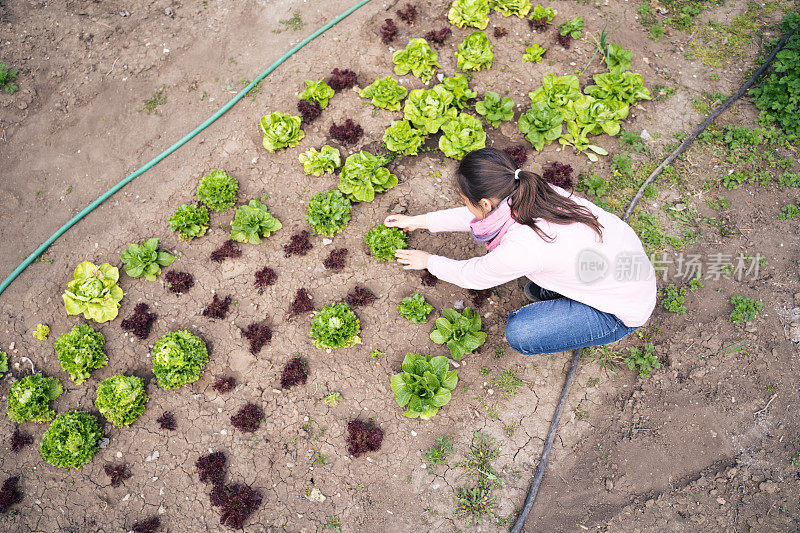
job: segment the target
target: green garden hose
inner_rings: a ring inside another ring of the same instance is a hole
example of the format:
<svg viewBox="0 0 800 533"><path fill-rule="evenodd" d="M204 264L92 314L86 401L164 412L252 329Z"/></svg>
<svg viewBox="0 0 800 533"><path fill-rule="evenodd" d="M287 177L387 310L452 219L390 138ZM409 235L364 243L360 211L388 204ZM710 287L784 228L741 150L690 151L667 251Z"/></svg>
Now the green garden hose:
<svg viewBox="0 0 800 533"><path fill-rule="evenodd" d="M248 85L213 115L157 156L118 183L90 204L61 227L22 262L0 285L0 295L4 292L13 281L50 246L62 235L73 226L123 187L170 155L214 122L229 110L263 79L298 51L310 42L370 1L371 0L361 0L354 5L301 41L272 64Z"/></svg>

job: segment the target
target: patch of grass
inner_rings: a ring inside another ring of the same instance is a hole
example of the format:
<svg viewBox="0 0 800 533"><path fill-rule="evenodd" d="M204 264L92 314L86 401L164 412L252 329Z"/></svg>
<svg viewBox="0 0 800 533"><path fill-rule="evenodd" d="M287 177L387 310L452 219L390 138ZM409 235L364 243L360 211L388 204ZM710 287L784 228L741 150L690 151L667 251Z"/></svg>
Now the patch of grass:
<svg viewBox="0 0 800 533"><path fill-rule="evenodd" d="M497 391L507 399L515 398L518 394L517 389L524 383L516 376L516 371L510 370L504 370L491 384Z"/></svg>
<svg viewBox="0 0 800 533"><path fill-rule="evenodd" d="M165 84L160 88L150 98L145 100L143 108L139 110L139 112L144 111L148 114L153 114L161 116L161 113L157 106L163 105L168 101L165 92Z"/></svg>
<svg viewBox="0 0 800 533"><path fill-rule="evenodd" d="M582 357L588 359L590 364L597 364L600 369L600 375L604 374L616 377L617 373L623 366L624 362L622 354L609 348L608 346L595 346L597 347L583 348Z"/></svg>
<svg viewBox="0 0 800 533"><path fill-rule="evenodd" d="M608 189L608 183L605 178L597 174L593 174L589 176L584 175L579 184L580 189L586 192L587 194L599 197L605 195Z"/></svg>
<svg viewBox="0 0 800 533"><path fill-rule="evenodd" d="M506 354L504 349L503 347L499 347L495 349L493 356L494 359L499 359L504 358Z"/></svg>
<svg viewBox="0 0 800 533"><path fill-rule="evenodd" d="M665 310L678 314L686 314L686 308L684 304L686 291L686 288L677 288L675 285L671 284L664 288L664 296L662 297L661 304Z"/></svg>
<svg viewBox="0 0 800 533"><path fill-rule="evenodd" d="M659 41L664 35L665 32L664 25L659 22L654 24L650 27L649 36L653 41Z"/></svg>
<svg viewBox="0 0 800 533"><path fill-rule="evenodd" d="M326 522L323 525L323 529L329 529L327 528L333 529L335 533L341 533L341 524L340 520L338 516L334 515L327 518Z"/></svg>
<svg viewBox="0 0 800 533"><path fill-rule="evenodd" d="M470 527L473 524L481 524L483 519L487 517L494 519L495 498L492 494L491 488L482 483L478 483L477 485L470 487L469 486L456 488L455 495L457 507L456 510L456 516L465 520L466 527Z"/></svg>
<svg viewBox="0 0 800 533"><path fill-rule="evenodd" d="M662 250L666 237L663 225L659 219L654 215L645 211L640 211L629 219L629 223L641 240L645 248L648 253L654 253Z"/></svg>
<svg viewBox="0 0 800 533"><path fill-rule="evenodd" d="M514 419L508 425L504 426L504 431L507 437L512 437L517 427L517 423Z"/></svg>
<svg viewBox="0 0 800 533"><path fill-rule="evenodd" d="M620 134L619 140L620 144L626 146L632 151L640 153L646 151L647 149L644 142L639 133L623 129Z"/></svg>
<svg viewBox="0 0 800 533"><path fill-rule="evenodd" d="M731 296L730 301L734 308L731 313L730 318L730 323L739 324L751 321L758 317L760 312L763 307L763 303L750 298L743 297L735 294Z"/></svg>
<svg viewBox="0 0 800 533"><path fill-rule="evenodd" d="M480 432L475 432L473 436L473 441L468 452L465 456L463 461L457 464L458 467L463 469L480 480L488 481L493 483L499 479L498 474L494 469L492 464L499 456L499 446L495 440Z"/></svg>
<svg viewBox="0 0 800 533"><path fill-rule="evenodd" d="M727 209L731 203L725 197L721 196L717 196L716 198L707 199L706 202L709 207L715 210L719 211Z"/></svg>
<svg viewBox="0 0 800 533"><path fill-rule="evenodd" d="M677 91L677 89L673 87L665 86L661 84L656 84L653 88L653 94L652 92L653 100L658 102L662 102L666 101L674 95Z"/></svg>
<svg viewBox="0 0 800 533"><path fill-rule="evenodd" d="M11 70L4 62L0 61L0 89L9 94L14 94L18 90L18 86L14 82L18 75L18 71Z"/></svg>
<svg viewBox="0 0 800 533"><path fill-rule="evenodd" d="M428 462L427 469L429 472L433 472L438 464L445 463L448 458L453 452L452 439L446 436L437 436L434 445L426 452L426 458Z"/></svg>
<svg viewBox="0 0 800 533"><path fill-rule="evenodd" d="M283 29L273 30L273 33L280 33L283 31L299 31L304 29L305 24L302 20L300 10L295 10L291 18L277 21L284 26Z"/></svg>

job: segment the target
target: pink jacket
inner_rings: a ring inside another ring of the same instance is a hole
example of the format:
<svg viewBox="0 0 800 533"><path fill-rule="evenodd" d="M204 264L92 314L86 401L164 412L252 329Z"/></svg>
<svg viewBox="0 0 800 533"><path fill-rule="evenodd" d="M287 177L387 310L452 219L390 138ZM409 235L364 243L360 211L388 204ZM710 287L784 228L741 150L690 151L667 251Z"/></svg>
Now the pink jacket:
<svg viewBox="0 0 800 533"><path fill-rule="evenodd" d="M622 220L585 199L573 195L572 199L591 210L602 226L602 242L592 228L580 223L560 225L539 221L539 227L548 235L554 238L552 242L544 241L530 226L514 223L493 251L482 256L460 261L434 255L429 258L428 270L438 278L465 288L484 289L500 285L520 277L525 276L540 286L605 312L614 314L628 327L644 326L656 305L656 282L653 268L636 233ZM426 218L427 228L432 232L454 231L469 232L473 215L464 207L427 213ZM553 188L564 196L570 195L561 188Z"/></svg>

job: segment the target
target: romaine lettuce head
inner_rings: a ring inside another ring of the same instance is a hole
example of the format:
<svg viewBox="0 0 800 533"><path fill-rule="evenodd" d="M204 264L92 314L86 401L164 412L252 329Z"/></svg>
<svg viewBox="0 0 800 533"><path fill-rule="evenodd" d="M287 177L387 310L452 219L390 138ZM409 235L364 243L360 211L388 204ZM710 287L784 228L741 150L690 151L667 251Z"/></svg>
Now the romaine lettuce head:
<svg viewBox="0 0 800 533"><path fill-rule="evenodd" d="M304 165L304 172L308 175L320 176L326 173L333 173L341 164L341 156L339 150L328 145L324 145L318 153L314 147L299 155L299 161Z"/></svg>
<svg viewBox="0 0 800 533"><path fill-rule="evenodd" d="M145 241L141 244L131 244L128 249L124 250L121 254L121 261L123 262L126 273L133 278L145 277L147 281L155 281L157 276L161 273L161 266L168 266L174 262L175 257L167 252L158 249L159 238L153 238Z"/></svg>
<svg viewBox="0 0 800 533"><path fill-rule="evenodd" d="M73 327L70 332L60 335L56 340L54 345L56 354L63 369L69 373L71 379L77 384L83 383L94 370L106 366L108 359L103 350L105 339L104 335L84 323Z"/></svg>
<svg viewBox="0 0 800 533"><path fill-rule="evenodd" d="M404 105L404 118L410 122L417 128L428 134L436 134L445 122L456 117L458 113L456 108L452 106L454 99L454 95L442 85L436 85L431 90L417 89L411 91Z"/></svg>
<svg viewBox="0 0 800 533"><path fill-rule="evenodd" d="M500 12L504 16L508 16L515 15L521 18L525 17L530 11L532 7L532 4L530 0L490 0L490 7L496 11Z"/></svg>
<svg viewBox="0 0 800 533"><path fill-rule="evenodd" d="M438 344L446 344L454 359L460 359L465 355L470 354L484 343L487 337L486 333L481 331L481 316L470 307L466 307L461 314L451 308L442 310L443 317L436 320L436 327L430 335L431 340Z"/></svg>
<svg viewBox="0 0 800 533"><path fill-rule="evenodd" d="M497 92L487 91L484 96L484 100L478 101L475 105L476 112L484 118L494 128L498 128L502 121L507 121L512 119L514 115L514 101L509 97L501 97Z"/></svg>
<svg viewBox="0 0 800 533"><path fill-rule="evenodd" d="M598 100L589 96L585 96L570 103L569 105L575 117L575 121L582 128L588 128L586 132L596 135L606 133L613 136L618 134L620 130L620 121L627 117L629 109L628 104L615 100Z"/></svg>
<svg viewBox="0 0 800 533"><path fill-rule="evenodd" d="M565 114L565 119L570 120L571 118L567 113L567 106L568 102L579 99L583 94L580 89L578 77L574 75L559 76L548 74L543 77L542 86L529 94L532 103L543 103L556 110L560 111Z"/></svg>
<svg viewBox="0 0 800 533"><path fill-rule="evenodd" d="M429 355L407 354L402 364L402 371L392 376L390 380L390 385L399 406L407 406L404 416L426 420L431 418L445 405L451 400L451 392L457 385L457 370L449 370L449 360L443 356L432 357Z"/></svg>
<svg viewBox="0 0 800 533"><path fill-rule="evenodd" d="M545 145L549 144L560 137L563 129L562 125L563 119L563 114L559 111L552 108L544 102L533 103L530 108L521 116L518 122L518 129L524 134L526 139L531 143L536 150L542 150Z"/></svg>
<svg viewBox="0 0 800 533"><path fill-rule="evenodd" d="M340 173L339 189L353 202L372 201L376 193L383 192L397 185L398 181L397 176L391 173L384 167L390 159L380 156L376 156L368 152L362 151L348 157Z"/></svg>
<svg viewBox="0 0 800 533"><path fill-rule="evenodd" d="M393 61L395 64L395 73L398 75L405 75L410 71L415 76L426 82L430 80L434 73L435 68L440 67L437 53L431 49L426 40L421 38L411 38L405 49L394 52L393 57Z"/></svg>
<svg viewBox="0 0 800 533"><path fill-rule="evenodd" d="M465 113L461 113L457 118L445 123L442 127L442 135L439 141L439 147L446 156L455 159L460 160L469 152L480 149L485 148L486 142L486 134L483 129L481 121Z"/></svg>
<svg viewBox="0 0 800 533"><path fill-rule="evenodd" d="M179 207L169 220L169 224L170 230L179 232L179 238L184 241L190 241L195 238L203 236L209 228L210 220L209 214L207 209L204 205L184 204Z"/></svg>
<svg viewBox="0 0 800 533"><path fill-rule="evenodd" d="M463 74L458 74L452 77L442 79L442 85L454 96L453 103L459 110L463 108L468 100L477 97L477 92L469 88L468 81Z"/></svg>
<svg viewBox="0 0 800 533"><path fill-rule="evenodd" d="M465 71L475 71L491 68L493 60L493 55L491 46L487 36L483 31L477 30L467 36L459 46L455 54L458 68Z"/></svg>
<svg viewBox="0 0 800 533"><path fill-rule="evenodd" d="M313 226L315 233L332 237L336 234L344 230L350 220L351 202L341 191L333 189L326 192L318 192L310 199L306 221Z"/></svg>
<svg viewBox="0 0 800 533"><path fill-rule="evenodd" d="M643 77L639 74L628 71L612 70L614 71L593 75L595 85L590 85L585 88L585 93L599 100L615 100L623 102L632 106L640 100L649 100L652 98L648 89L643 86Z"/></svg>
<svg viewBox="0 0 800 533"><path fill-rule="evenodd" d="M237 208L234 219L231 222L231 227L230 238L238 242L243 242L259 244L263 238L269 237L271 233L282 228L282 224L277 218L273 217L265 205L260 200L251 200L248 205L244 205Z"/></svg>
<svg viewBox="0 0 800 533"><path fill-rule="evenodd" d="M306 87L303 92L299 95L299 99L303 99L311 103L318 102L322 110L327 107L329 101L335 94L333 89L322 79L315 81L305 80Z"/></svg>

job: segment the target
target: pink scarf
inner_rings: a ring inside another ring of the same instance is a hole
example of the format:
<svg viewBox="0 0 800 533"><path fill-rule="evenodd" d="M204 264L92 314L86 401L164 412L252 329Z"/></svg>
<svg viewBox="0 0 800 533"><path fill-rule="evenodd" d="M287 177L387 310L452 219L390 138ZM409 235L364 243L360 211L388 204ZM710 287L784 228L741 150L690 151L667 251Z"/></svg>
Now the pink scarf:
<svg viewBox="0 0 800 533"><path fill-rule="evenodd" d="M510 198L506 198L482 220L476 218L471 221L470 226L473 238L477 242L485 244L489 253L499 245L503 237L511 226L515 221L511 216Z"/></svg>

